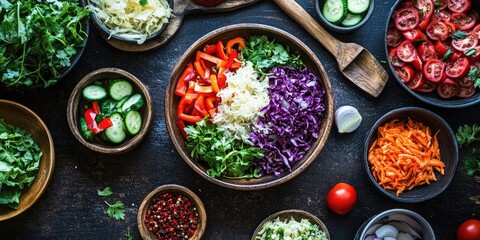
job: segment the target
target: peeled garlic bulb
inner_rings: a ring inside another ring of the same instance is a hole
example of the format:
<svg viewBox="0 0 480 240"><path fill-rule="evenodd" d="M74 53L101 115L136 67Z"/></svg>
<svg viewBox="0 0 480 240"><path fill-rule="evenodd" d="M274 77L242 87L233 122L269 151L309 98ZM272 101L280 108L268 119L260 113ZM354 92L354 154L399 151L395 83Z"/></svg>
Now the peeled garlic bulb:
<svg viewBox="0 0 480 240"><path fill-rule="evenodd" d="M335 111L335 120L339 133L348 133L352 132L357 129L360 125L361 124L362 118L360 114L357 109L351 106L342 106Z"/></svg>

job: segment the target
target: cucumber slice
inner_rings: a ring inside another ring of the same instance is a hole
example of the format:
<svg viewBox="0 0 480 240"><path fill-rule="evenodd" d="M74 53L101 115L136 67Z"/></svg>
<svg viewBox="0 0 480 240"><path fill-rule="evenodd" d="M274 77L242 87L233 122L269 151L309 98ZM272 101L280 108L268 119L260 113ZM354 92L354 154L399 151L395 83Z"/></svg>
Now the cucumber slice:
<svg viewBox="0 0 480 240"><path fill-rule="evenodd" d="M143 106L144 102L142 95L138 93L137 93L135 94L134 94L130 97L128 99L121 107L121 111L124 112L128 111L129 110L137 110L141 108Z"/></svg>
<svg viewBox="0 0 480 240"><path fill-rule="evenodd" d="M99 101L104 99L105 97L106 99L107 94L106 90L102 87L97 85L90 85L86 87L85 87L82 92L84 98L89 101Z"/></svg>
<svg viewBox="0 0 480 240"><path fill-rule="evenodd" d="M110 86L109 90L109 94L113 100L119 100L123 98L132 94L133 92L133 88L131 83L125 80L121 79L116 79L118 80L114 80Z"/></svg>
<svg viewBox="0 0 480 240"><path fill-rule="evenodd" d="M356 14L360 14L366 12L368 9L370 4L370 0L347 0L347 8L350 13Z"/></svg>
<svg viewBox="0 0 480 240"><path fill-rule="evenodd" d="M140 130L142 125L142 119L141 114L137 111L130 111L126 114L125 121L125 125L128 133L132 135L136 135Z"/></svg>
<svg viewBox="0 0 480 240"><path fill-rule="evenodd" d="M345 18L341 23L343 26L350 27L357 25L361 20L362 22L363 16L361 15L359 15L347 13L346 17Z"/></svg>
<svg viewBox="0 0 480 240"><path fill-rule="evenodd" d="M106 129L105 131L105 135L107 139L111 142L116 144L120 143L124 141L126 137L126 134L124 130L124 123L123 119L121 115L117 113L115 113L110 116L110 120L112 121L112 126Z"/></svg>
<svg viewBox="0 0 480 240"><path fill-rule="evenodd" d="M347 13L347 0L326 0L323 6L322 13L326 20L332 23L336 24L341 22L345 17Z"/></svg>
<svg viewBox="0 0 480 240"><path fill-rule="evenodd" d="M124 97L118 101L116 102L115 107L115 111L119 112L123 111L122 110L121 111L122 107L127 100L129 99L129 96L126 96Z"/></svg>

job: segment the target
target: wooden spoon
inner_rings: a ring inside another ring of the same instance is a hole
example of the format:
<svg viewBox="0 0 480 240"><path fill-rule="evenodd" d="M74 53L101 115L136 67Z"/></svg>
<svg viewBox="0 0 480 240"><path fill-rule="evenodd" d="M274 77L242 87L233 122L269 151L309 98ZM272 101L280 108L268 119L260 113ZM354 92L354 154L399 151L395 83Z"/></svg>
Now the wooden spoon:
<svg viewBox="0 0 480 240"><path fill-rule="evenodd" d="M345 43L338 40L330 34L323 28L297 3L291 0L273 0L280 8L301 25L331 53L336 59L340 70L343 75L357 86L374 97L378 97L383 89L388 79L388 75L384 69L373 55L361 46L355 43Z"/></svg>

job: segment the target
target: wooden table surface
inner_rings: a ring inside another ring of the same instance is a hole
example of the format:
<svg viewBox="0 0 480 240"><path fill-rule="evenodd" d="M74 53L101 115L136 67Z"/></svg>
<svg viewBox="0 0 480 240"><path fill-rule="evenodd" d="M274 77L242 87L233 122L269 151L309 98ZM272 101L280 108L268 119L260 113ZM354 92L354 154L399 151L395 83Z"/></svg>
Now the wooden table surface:
<svg viewBox="0 0 480 240"><path fill-rule="evenodd" d="M460 223L469 218L480 218L480 176L470 177L466 175L462 161L451 184L444 193L433 199L422 203L412 204L398 203L384 196L370 183L362 165L364 137L377 119L390 110L406 106L416 106L429 109L445 118L454 130L466 123L480 122L480 105L462 109L443 109L424 104L407 93L393 78L389 70L390 78L380 97L372 98L358 89L340 75L333 57L300 26L287 16L272 2L266 0L234 12L187 16L177 34L164 46L151 52L136 54L119 51L108 45L92 27L84 55L77 66L66 78L51 88L18 93L0 90L0 98L16 101L25 105L38 114L47 124L55 141L56 161L54 176L46 191L35 205L19 216L0 223L0 239L124 239L128 228L134 239L140 239L136 223L137 209L144 196L160 185L174 183L188 187L202 199L207 211L208 221L204 239L216 239L231 240L250 239L255 228L266 217L276 212L287 209L301 209L311 212L324 221L334 240L352 239L360 225L371 216L392 208L405 208L418 212L430 222L438 239L452 240ZM210 31L233 23L262 23L288 31L306 43L318 56L327 71L334 90L335 108L344 105L356 106L364 118L359 129L350 134L339 134L334 126L325 147L314 163L294 179L282 185L264 190L247 192L230 190L211 184L199 176L185 164L174 149L166 131L164 113L164 99L166 87L171 71L179 58L192 43ZM76 83L87 73L102 67L117 67L128 71L140 78L150 88L155 108L154 122L150 133L141 145L129 153L118 156L99 155L87 149L74 138L68 127L65 113L68 98ZM373 15L366 25L352 34L334 34L340 39L361 44L381 60L385 60L383 36L387 17L394 0L376 1ZM329 211L325 202L327 192L336 182L352 183L358 191L358 202L354 210L346 216L338 216ZM116 221L109 218L103 213L106 208L104 200L113 201L119 199L126 204L126 221ZM110 198L97 197L97 190L109 186L115 192ZM297 0L311 15L315 14L311 0ZM469 151L461 149L460 156L461 161Z"/></svg>

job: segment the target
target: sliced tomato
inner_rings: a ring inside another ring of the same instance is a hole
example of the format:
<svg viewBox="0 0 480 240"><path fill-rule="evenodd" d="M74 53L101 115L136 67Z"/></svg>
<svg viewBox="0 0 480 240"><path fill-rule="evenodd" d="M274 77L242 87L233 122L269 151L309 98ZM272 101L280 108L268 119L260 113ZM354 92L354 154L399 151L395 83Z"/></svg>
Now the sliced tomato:
<svg viewBox="0 0 480 240"><path fill-rule="evenodd" d="M395 67L394 69L397 75L403 83L407 83L411 81L413 79L415 72L412 67L408 66L410 65L406 65L402 67Z"/></svg>
<svg viewBox="0 0 480 240"><path fill-rule="evenodd" d="M410 30L415 28L419 25L420 18L418 10L412 7L408 7L400 9L394 14L394 18L395 26L396 26L398 30L403 31Z"/></svg>
<svg viewBox="0 0 480 240"><path fill-rule="evenodd" d="M434 58L438 58L437 55L437 51L436 53L435 48L433 45L430 41L426 41L426 42L420 44L417 48L417 50L418 54L423 62L427 62L429 59Z"/></svg>
<svg viewBox="0 0 480 240"><path fill-rule="evenodd" d="M475 46L477 47L471 49L464 53L467 58L471 63L476 62L480 60L480 45Z"/></svg>
<svg viewBox="0 0 480 240"><path fill-rule="evenodd" d="M413 0L412 2L414 7L419 10L420 21L418 27L419 30L425 30L428 25L428 23L433 15L434 11L434 5L432 0Z"/></svg>
<svg viewBox="0 0 480 240"><path fill-rule="evenodd" d="M413 61L411 63L414 68L420 71L422 71L423 67L423 63L421 59L418 55L417 53L416 59Z"/></svg>
<svg viewBox="0 0 480 240"><path fill-rule="evenodd" d="M432 20L442 21L445 22L449 22L451 18L451 12L448 10L439 10L441 11L436 11L432 17Z"/></svg>
<svg viewBox="0 0 480 240"><path fill-rule="evenodd" d="M426 41L428 40L424 33L421 31L417 29L411 29L413 30L409 30L401 32L406 40L408 40L412 42L421 41Z"/></svg>
<svg viewBox="0 0 480 240"><path fill-rule="evenodd" d="M470 68L470 64L467 58L462 57L454 61L450 61L452 62L447 63L445 70L446 75L451 78L459 78L464 76L469 72Z"/></svg>
<svg viewBox="0 0 480 240"><path fill-rule="evenodd" d="M460 87L458 93L455 95L461 98L468 98L472 96L476 93L476 88L472 85L473 86L465 87Z"/></svg>
<svg viewBox="0 0 480 240"><path fill-rule="evenodd" d="M437 93L443 98L450 98L458 94L458 93L460 89L459 84L454 81L448 78L446 78L441 84L437 86Z"/></svg>
<svg viewBox="0 0 480 240"><path fill-rule="evenodd" d="M446 25L448 30L448 37L452 36L457 30L458 28L459 30L459 25L451 22L445 22Z"/></svg>
<svg viewBox="0 0 480 240"><path fill-rule="evenodd" d="M448 36L449 30L447 26L444 22L438 21L431 21L429 25L427 27L426 32L429 38L433 40L442 40L442 41L446 40Z"/></svg>
<svg viewBox="0 0 480 240"><path fill-rule="evenodd" d="M453 12L460 13L464 13L469 11L471 6L471 0L448 0L447 5L448 8Z"/></svg>
<svg viewBox="0 0 480 240"><path fill-rule="evenodd" d="M465 77L458 79L457 78L457 82L460 86L461 87L469 87L474 85L474 80L468 76L465 76Z"/></svg>
<svg viewBox="0 0 480 240"><path fill-rule="evenodd" d="M436 10L445 10L443 9L447 8L448 0L434 0L434 4L436 8Z"/></svg>
<svg viewBox="0 0 480 240"><path fill-rule="evenodd" d="M476 13L468 13L470 14L462 13L452 13L451 18L451 22L455 24L458 24L460 30L464 31L467 30L472 29L475 25L477 21L477 18Z"/></svg>
<svg viewBox="0 0 480 240"><path fill-rule="evenodd" d="M442 57L446 54L450 47L443 41L436 41L434 47L435 51L437 52L437 56L440 58L444 58Z"/></svg>
<svg viewBox="0 0 480 240"><path fill-rule="evenodd" d="M478 40L473 33L469 32L464 38L454 38L451 43L452 47L461 52L465 52L477 46Z"/></svg>
<svg viewBox="0 0 480 240"><path fill-rule="evenodd" d="M389 59L392 66L397 67L401 67L405 65L405 62L404 62L398 58L397 53L397 49L395 48L391 48L389 52Z"/></svg>
<svg viewBox="0 0 480 240"><path fill-rule="evenodd" d="M394 25L390 25L388 29L387 35L386 37L387 45L390 47L397 47L404 39L404 38L401 31L397 29Z"/></svg>
<svg viewBox="0 0 480 240"><path fill-rule="evenodd" d="M397 47L397 55L399 59L405 62L413 62L416 58L418 54L412 42L405 40Z"/></svg>
<svg viewBox="0 0 480 240"><path fill-rule="evenodd" d="M443 79L444 78L444 74L445 64L441 61L439 59L433 58L426 62L423 67L423 74L425 78L435 84L436 84L440 83Z"/></svg>
<svg viewBox="0 0 480 240"><path fill-rule="evenodd" d="M418 88L424 84L425 84L425 81L423 76L421 72L416 72L412 80L408 83L406 85L409 89L414 90Z"/></svg>
<svg viewBox="0 0 480 240"><path fill-rule="evenodd" d="M432 83L426 81L424 84L413 90L415 90L415 91L427 93L432 92L436 89L436 85Z"/></svg>

